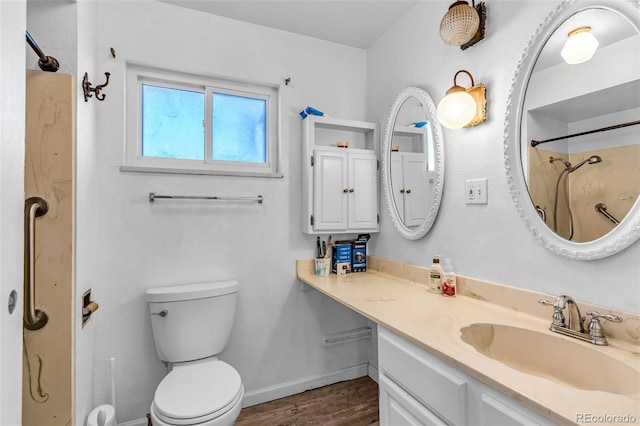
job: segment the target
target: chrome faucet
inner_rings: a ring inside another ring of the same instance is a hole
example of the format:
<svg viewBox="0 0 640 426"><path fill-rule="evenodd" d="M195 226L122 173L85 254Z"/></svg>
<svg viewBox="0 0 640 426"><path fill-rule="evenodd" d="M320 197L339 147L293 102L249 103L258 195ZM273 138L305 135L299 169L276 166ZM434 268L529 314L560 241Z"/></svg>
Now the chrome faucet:
<svg viewBox="0 0 640 426"><path fill-rule="evenodd" d="M599 320L601 318L614 322L622 322L621 318L615 315L611 315L601 314L595 311L589 311L586 313L592 317L588 326L588 330L585 330L584 323L585 317L581 315L580 309L574 299L566 295L557 296L555 303L542 299L537 301L542 304L552 306L554 309L552 323L550 327L551 331L571 337L597 345L606 345L608 344L604 335L602 326ZM574 326L572 319L575 315L578 324ZM565 317L564 312L565 306L567 309L567 316ZM572 306L575 313L572 315Z"/></svg>

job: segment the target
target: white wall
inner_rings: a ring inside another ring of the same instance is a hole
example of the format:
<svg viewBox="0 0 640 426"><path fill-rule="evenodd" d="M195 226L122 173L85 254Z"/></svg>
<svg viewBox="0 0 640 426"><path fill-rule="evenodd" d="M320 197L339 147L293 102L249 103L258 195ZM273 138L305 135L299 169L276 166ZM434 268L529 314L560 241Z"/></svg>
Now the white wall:
<svg viewBox="0 0 640 426"><path fill-rule="evenodd" d="M95 268L91 273L79 264L77 282L80 288L91 285L100 309L85 332L93 333L93 405L109 402L109 357L116 357L117 410L119 423L141 418L147 413L156 387L167 371L156 356L144 294L149 287L237 277L241 284L237 315L230 342L221 357L238 369L248 394L265 388L362 364L368 361L368 343L364 341L327 348L321 347L321 335L366 326L364 319L314 291L302 291L295 277L295 259L313 257L316 236L303 236L299 230L301 109L310 105L336 116L364 120L366 92L366 56L364 51L153 2L110 2L98 2L95 47L96 65L89 75L91 82L102 83L105 71L111 72L111 81L104 90L106 101L79 102L79 117L87 107L95 109L95 139L78 140L80 163L88 159L80 151L87 153L94 170L78 178L79 200L93 192L96 205L93 216L87 219L88 208L78 212L78 221L95 221L93 232L78 230L78 246L95 248ZM195 73L282 84L285 77L292 77L292 87L282 87L282 179L121 173L125 129L124 82L126 61ZM150 191L167 194L240 195L264 195L263 205L205 202L157 201L153 206L146 200ZM111 46L117 51L115 60L108 51ZM91 178L91 188L82 180Z"/></svg>
<svg viewBox="0 0 640 426"><path fill-rule="evenodd" d="M20 1L0 2L0 200L0 313L0 425L17 425L21 423L22 354L23 254L23 235L25 132L24 116L25 112L24 34L26 23L26 3ZM13 289L18 293L15 310L11 315L7 309L10 294Z"/></svg>
<svg viewBox="0 0 640 426"><path fill-rule="evenodd" d="M432 230L425 238L415 242L404 240L395 232L387 211L382 215L380 236L373 239L372 248L376 255L425 266L430 265L432 255L439 254L452 258L458 273L513 286L556 294L569 294L576 299L631 312L640 312L640 244L636 244L613 257L595 261L579 261L562 258L544 249L526 229L515 208L508 190L504 162L503 139L504 122L509 92L516 68L529 39L535 32L538 26L559 3L555 1L490 1L486 3L488 18L486 39L466 51L444 44L438 34L439 22L451 2L423 2L368 49L368 120L384 122L395 97L405 86L416 85L427 90L437 103L451 86L455 71L465 68L473 74L476 83L483 83L487 86L488 106L488 121L471 129L452 130L444 129L446 165L444 192L439 215ZM488 205L465 205L463 199L464 179L488 178ZM468 85L467 81L458 80L459 84Z"/></svg>
<svg viewBox="0 0 640 426"><path fill-rule="evenodd" d="M96 271L97 259L96 252L99 242L93 237L101 225L95 219L102 203L99 194L96 190L97 180L95 171L100 163L96 127L96 121L100 106L95 102L84 102L84 97L80 85L85 72L92 76L97 75L95 45L97 21L97 4L92 1L77 1L76 22L68 22L69 27L75 28L78 35L77 42L77 58L76 85L78 89L76 95L76 173L75 188L76 192L75 245L75 297L72 306L81 307L82 294L91 287L94 300L101 301L103 293L108 293L108 288L98 286ZM97 403L111 403L110 399L94 402L94 348L98 323L92 319L82 328L81 310L75 308L75 385L74 400L76 425L82 425L87 414ZM96 389L103 389L107 384L103 382ZM117 416L118 422L122 418Z"/></svg>

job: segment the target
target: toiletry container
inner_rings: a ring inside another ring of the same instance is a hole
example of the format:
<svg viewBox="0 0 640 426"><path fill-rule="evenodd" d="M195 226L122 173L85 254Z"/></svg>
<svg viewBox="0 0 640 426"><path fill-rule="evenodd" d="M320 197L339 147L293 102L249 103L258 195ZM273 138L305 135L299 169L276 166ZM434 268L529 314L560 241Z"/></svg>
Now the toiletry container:
<svg viewBox="0 0 640 426"><path fill-rule="evenodd" d="M429 283L428 290L433 293L442 294L442 281L444 277L444 271L440 263L439 256L434 256L432 264L430 270Z"/></svg>
<svg viewBox="0 0 640 426"><path fill-rule="evenodd" d="M456 276L453 267L452 260L449 258L445 258L442 265L443 266L444 274L442 293L444 296L455 297L456 295L457 287Z"/></svg>
<svg viewBox="0 0 640 426"><path fill-rule="evenodd" d="M241 410L244 391L240 376L233 367L217 358L225 346L233 325L239 284L236 280L180 285L148 289L146 295L151 318L152 331L158 357L171 365L172 369L157 387L150 411L153 426L197 425L202 426L212 426L233 425Z"/></svg>

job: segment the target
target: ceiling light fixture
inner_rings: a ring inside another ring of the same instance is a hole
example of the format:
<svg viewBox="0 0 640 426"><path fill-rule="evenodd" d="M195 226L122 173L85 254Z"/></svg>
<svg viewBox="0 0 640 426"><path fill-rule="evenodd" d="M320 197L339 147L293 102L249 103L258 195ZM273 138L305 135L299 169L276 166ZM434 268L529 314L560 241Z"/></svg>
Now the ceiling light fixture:
<svg viewBox="0 0 640 426"><path fill-rule="evenodd" d="M600 44L592 33L590 26L584 26L575 29L568 33L568 38L561 51L561 55L567 64L577 64L585 62L591 59Z"/></svg>
<svg viewBox="0 0 640 426"><path fill-rule="evenodd" d="M454 85L446 92L446 96L439 103L437 109L437 116L440 123L444 126L451 129L459 129L465 127L472 127L486 120L486 90L484 84L475 85L472 75L467 70L459 70L454 77ZM457 77L460 73L464 73L468 75L471 81L471 87L468 89L457 85L456 81Z"/></svg>
<svg viewBox="0 0 640 426"><path fill-rule="evenodd" d="M451 45L460 46L463 50L471 46L484 38L484 32L486 16L486 8L483 1L476 6L474 1L472 0L473 6L469 5L467 1L457 1L451 5L441 21L440 28L440 36L444 42Z"/></svg>

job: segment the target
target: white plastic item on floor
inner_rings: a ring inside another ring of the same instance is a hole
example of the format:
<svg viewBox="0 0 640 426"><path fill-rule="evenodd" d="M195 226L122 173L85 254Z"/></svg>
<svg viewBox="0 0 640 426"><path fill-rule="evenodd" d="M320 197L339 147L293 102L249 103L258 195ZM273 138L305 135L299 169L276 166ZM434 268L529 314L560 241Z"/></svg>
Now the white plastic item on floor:
<svg viewBox="0 0 640 426"><path fill-rule="evenodd" d="M108 404L104 404L99 406L95 408L90 412L88 416L86 426L117 426L116 422L115 411L114 407Z"/></svg>

